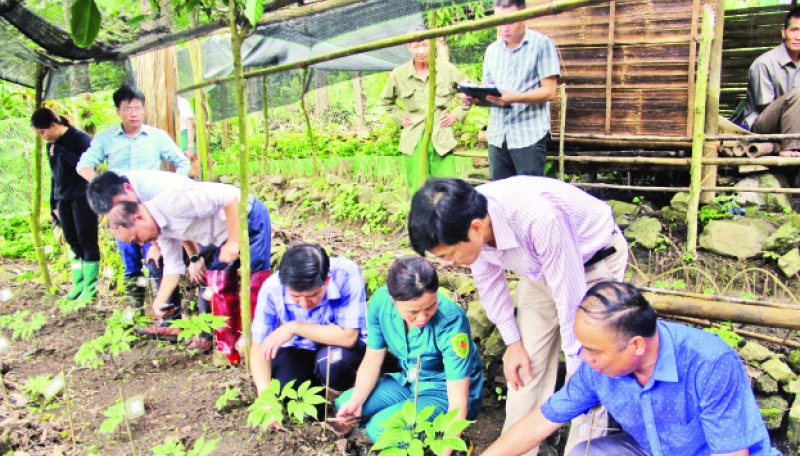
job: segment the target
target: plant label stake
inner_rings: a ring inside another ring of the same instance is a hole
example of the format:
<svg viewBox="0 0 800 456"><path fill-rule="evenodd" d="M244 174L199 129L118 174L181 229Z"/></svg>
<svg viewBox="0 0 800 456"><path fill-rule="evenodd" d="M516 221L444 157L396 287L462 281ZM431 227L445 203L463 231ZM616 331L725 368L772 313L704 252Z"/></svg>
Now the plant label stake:
<svg viewBox="0 0 800 456"><path fill-rule="evenodd" d="M49 401L63 390L65 386L65 380L63 371L54 378L46 388L44 392L44 397Z"/></svg>
<svg viewBox="0 0 800 456"><path fill-rule="evenodd" d="M207 301L211 301L214 293L212 288L210 287L201 287L203 288L202 297Z"/></svg>
<svg viewBox="0 0 800 456"><path fill-rule="evenodd" d="M5 352L11 345L11 341L10 343L9 339L4 336L0 335L0 353L1 353Z"/></svg>
<svg viewBox="0 0 800 456"><path fill-rule="evenodd" d="M13 294L10 289L6 288L1 290L0 291L0 301L5 302L9 301L13 296Z"/></svg>
<svg viewBox="0 0 800 456"><path fill-rule="evenodd" d="M142 288L146 287L148 283L147 278L143 277L139 277L136 282L137 287L141 287Z"/></svg>
<svg viewBox="0 0 800 456"><path fill-rule="evenodd" d="M126 416L131 420L137 419L145 414L145 410L143 398L140 396L134 396L127 399L125 403L125 408Z"/></svg>

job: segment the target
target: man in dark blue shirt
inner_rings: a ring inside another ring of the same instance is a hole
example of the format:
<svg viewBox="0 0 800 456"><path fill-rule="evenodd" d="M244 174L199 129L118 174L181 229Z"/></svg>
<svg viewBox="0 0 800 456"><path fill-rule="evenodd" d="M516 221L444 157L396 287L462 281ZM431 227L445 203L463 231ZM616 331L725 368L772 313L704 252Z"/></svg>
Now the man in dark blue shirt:
<svg viewBox="0 0 800 456"><path fill-rule="evenodd" d="M504 434L483 455L517 455L536 445L566 422L602 403L621 426L623 432L591 440L588 453L586 441L576 446L569 455L671 456L740 455L772 456L781 454L771 448L769 436L753 394L742 362L738 355L715 334L677 324L657 321L655 311L635 287L619 282L602 282L590 288L575 316L575 334L583 345L581 356L584 361L562 389L556 393L539 409L529 414Z"/></svg>

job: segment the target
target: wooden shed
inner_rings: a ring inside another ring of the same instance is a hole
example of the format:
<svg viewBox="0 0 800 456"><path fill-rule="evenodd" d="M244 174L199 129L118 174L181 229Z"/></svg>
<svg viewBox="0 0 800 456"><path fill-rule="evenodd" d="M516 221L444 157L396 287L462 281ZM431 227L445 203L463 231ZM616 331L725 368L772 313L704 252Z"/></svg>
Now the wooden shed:
<svg viewBox="0 0 800 456"><path fill-rule="evenodd" d="M698 36L704 0L613 0L598 5L531 20L528 27L553 37L559 50L562 69L560 82L565 83L568 101L565 133L570 134L687 136L691 135L693 114L689 100L693 100ZM554 136L559 130L560 106L555 102L552 107ZM528 0L528 6L544 3L538 0Z"/></svg>

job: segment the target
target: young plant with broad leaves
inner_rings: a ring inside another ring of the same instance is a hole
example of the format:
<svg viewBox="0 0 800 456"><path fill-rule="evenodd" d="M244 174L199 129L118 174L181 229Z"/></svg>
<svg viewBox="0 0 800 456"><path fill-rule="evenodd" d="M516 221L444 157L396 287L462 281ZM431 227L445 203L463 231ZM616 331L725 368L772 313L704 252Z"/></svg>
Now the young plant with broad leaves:
<svg viewBox="0 0 800 456"><path fill-rule="evenodd" d="M114 364L114 357L131 350L130 343L138 339L133 333L133 328L144 321L142 318L137 318L136 313L129 308L122 312L115 310L113 315L109 318L103 335L85 342L80 346L75 356L75 360L77 365L94 369L105 364L105 356Z"/></svg>
<svg viewBox="0 0 800 456"><path fill-rule="evenodd" d="M29 310L19 310L13 314L9 314L0 316L0 329L6 329L12 332L12 338L15 340L26 340L32 338L34 334L44 327L48 320L48 316L42 312L33 313Z"/></svg>
<svg viewBox="0 0 800 456"><path fill-rule="evenodd" d="M101 423L101 424L98 430L101 433L110 434L117 430L120 425L125 421L126 405L121 399L117 399L114 405L109 407L101 413L107 418Z"/></svg>
<svg viewBox="0 0 800 456"><path fill-rule="evenodd" d="M154 456L209 456L216 450L217 444L219 439L205 441L205 435L201 435L194 443L193 447L187 450L182 442L169 440L162 444L157 445L151 448Z"/></svg>
<svg viewBox="0 0 800 456"><path fill-rule="evenodd" d="M209 313L205 313L182 319L177 319L170 321L170 327L179 329L181 330L177 338L182 341L187 341L204 333L212 333L216 330L228 326L226 321L228 317L224 316L217 316Z"/></svg>
<svg viewBox="0 0 800 456"><path fill-rule="evenodd" d="M403 407L380 424L384 429L371 449L374 452L379 452L379 456L423 456L429 452L438 456L442 456L446 448L465 453L468 449L465 442L458 436L472 423L464 419L457 419L458 409L439 415L430 422L431 417L435 411L435 406L424 407L418 414L414 402L407 401Z"/></svg>
<svg viewBox="0 0 800 456"><path fill-rule="evenodd" d="M318 419L316 406L327 401L321 394L323 387L311 387L311 381L306 381L295 391L293 380L287 383L281 391L278 379L272 379L267 389L263 391L249 408L248 425L254 427L269 428L272 422L282 423L284 416L288 415L300 424L304 423L306 415Z"/></svg>

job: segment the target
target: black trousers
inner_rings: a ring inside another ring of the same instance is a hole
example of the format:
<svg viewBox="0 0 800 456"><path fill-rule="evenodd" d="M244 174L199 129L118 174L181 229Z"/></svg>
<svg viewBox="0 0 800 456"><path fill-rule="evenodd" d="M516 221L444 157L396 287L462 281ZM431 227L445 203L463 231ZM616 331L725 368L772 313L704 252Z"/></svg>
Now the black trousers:
<svg viewBox="0 0 800 456"><path fill-rule="evenodd" d="M75 255L76 259L92 262L100 261L100 252L98 242L98 216L91 210L86 197L82 197L74 200L59 201L57 209L59 218L64 234L65 239Z"/></svg>
<svg viewBox="0 0 800 456"><path fill-rule="evenodd" d="M272 377L279 380L282 387L291 380L295 380L294 388L299 387L304 381L311 380L313 386L325 386L326 378L328 346L321 346L316 350L309 350L292 347L281 347L272 363ZM347 348L335 346L330 347L331 358L330 363L330 381L329 385L331 389L341 392L351 388L354 384L358 368L365 354L366 344L360 339L353 348Z"/></svg>
<svg viewBox="0 0 800 456"><path fill-rule="evenodd" d="M499 180L518 175L543 176L546 157L546 147L550 137L548 132L544 137L535 143L526 147L514 149L509 149L505 141L501 147L489 146L489 160L491 177L493 181Z"/></svg>

